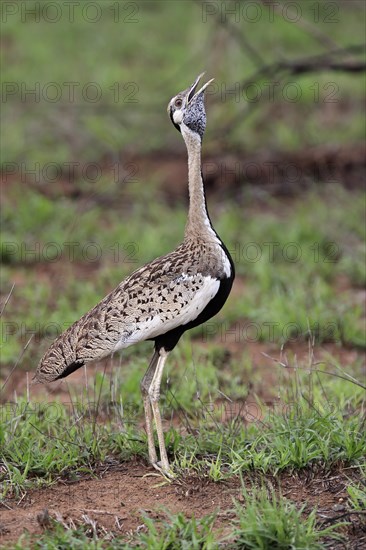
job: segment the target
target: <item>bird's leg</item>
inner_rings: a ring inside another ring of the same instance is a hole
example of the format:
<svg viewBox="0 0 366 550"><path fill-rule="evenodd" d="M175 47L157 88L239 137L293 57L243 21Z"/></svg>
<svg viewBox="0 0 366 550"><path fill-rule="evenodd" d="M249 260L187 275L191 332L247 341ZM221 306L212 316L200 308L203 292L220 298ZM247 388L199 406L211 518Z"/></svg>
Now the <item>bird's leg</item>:
<svg viewBox="0 0 366 550"><path fill-rule="evenodd" d="M161 416L159 408L160 390L161 381L164 367L168 354L162 347L159 351L159 356L156 367L148 392L153 413L158 437L160 454L160 464L154 464L154 467L159 470L164 474L168 476L172 475L167 455L164 438Z"/></svg>
<svg viewBox="0 0 366 550"><path fill-rule="evenodd" d="M143 397L145 415L146 429L148 440L149 461L159 471L167 476L172 477L166 450L161 416L159 408L160 390L161 381L164 367L168 354L162 347L159 351L156 350L150 362L148 369L143 378L140 386ZM160 462L158 462L157 455L154 443L153 426L153 420L155 423L159 443L160 457Z"/></svg>
<svg viewBox="0 0 366 550"><path fill-rule="evenodd" d="M159 358L159 352L155 350L154 354L150 362L148 369L143 378L140 386L143 398L144 409L145 413L145 420L148 443L149 461L150 459L151 464L157 464L157 456L154 442L153 427L153 413L150 400L149 393L149 389L154 376Z"/></svg>

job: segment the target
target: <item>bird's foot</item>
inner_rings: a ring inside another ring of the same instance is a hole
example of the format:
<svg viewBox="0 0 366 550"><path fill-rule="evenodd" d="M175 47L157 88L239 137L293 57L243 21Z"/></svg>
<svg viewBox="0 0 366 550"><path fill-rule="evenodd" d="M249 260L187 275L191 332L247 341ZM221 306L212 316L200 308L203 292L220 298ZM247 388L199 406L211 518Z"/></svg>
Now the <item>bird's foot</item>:
<svg viewBox="0 0 366 550"><path fill-rule="evenodd" d="M154 468L162 475L167 479L170 481L176 478L176 475L170 466L169 463L165 464L161 461L157 461L151 463Z"/></svg>

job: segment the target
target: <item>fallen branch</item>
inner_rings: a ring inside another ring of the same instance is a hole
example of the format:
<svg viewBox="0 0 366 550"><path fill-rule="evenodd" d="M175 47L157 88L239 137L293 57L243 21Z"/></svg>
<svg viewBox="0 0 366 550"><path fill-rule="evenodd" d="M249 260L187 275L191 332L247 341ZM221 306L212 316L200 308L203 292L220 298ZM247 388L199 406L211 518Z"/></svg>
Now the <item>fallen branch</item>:
<svg viewBox="0 0 366 550"><path fill-rule="evenodd" d="M352 515L366 515L366 511L360 511L354 510L356 511L348 511L341 514L337 516L329 517L319 514L319 515L325 521L322 523L328 523L332 522L337 521L345 517Z"/></svg>
<svg viewBox="0 0 366 550"><path fill-rule="evenodd" d="M264 78L275 78L278 80L287 76L297 76L316 72L327 71L357 73L366 71L366 61L360 60L339 59L348 54L359 55L365 53L366 44L358 44L329 51L324 53L292 60L282 60L264 65L257 70L249 77L244 80L240 83L240 93L243 93L248 86ZM242 121L237 112L227 124L223 127L222 132L224 135L233 128L237 124Z"/></svg>

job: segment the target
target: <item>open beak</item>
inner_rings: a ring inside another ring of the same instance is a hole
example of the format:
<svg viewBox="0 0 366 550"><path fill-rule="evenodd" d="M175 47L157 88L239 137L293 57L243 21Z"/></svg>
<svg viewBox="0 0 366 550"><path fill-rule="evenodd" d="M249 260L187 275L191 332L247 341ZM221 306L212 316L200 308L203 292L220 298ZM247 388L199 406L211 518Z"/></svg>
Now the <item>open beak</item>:
<svg viewBox="0 0 366 550"><path fill-rule="evenodd" d="M196 89L199 82L205 73L203 72L198 76L193 84L190 89L189 93L187 97L186 106L193 100L209 86L214 79L213 78L211 79L205 84L196 92Z"/></svg>

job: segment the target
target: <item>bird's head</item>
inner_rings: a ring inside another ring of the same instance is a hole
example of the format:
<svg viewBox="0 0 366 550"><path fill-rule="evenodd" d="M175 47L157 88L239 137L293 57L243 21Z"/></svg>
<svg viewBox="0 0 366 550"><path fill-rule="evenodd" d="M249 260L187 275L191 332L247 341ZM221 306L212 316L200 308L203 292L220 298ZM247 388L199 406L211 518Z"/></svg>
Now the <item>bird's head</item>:
<svg viewBox="0 0 366 550"><path fill-rule="evenodd" d="M207 87L214 79L210 80L196 91L198 84L204 73L201 73L196 79L192 85L172 98L168 106L168 113L175 127L180 131L188 129L190 131L199 135L201 140L202 140L206 125L206 115L204 105L204 92Z"/></svg>

